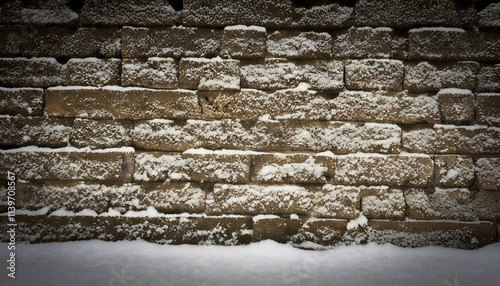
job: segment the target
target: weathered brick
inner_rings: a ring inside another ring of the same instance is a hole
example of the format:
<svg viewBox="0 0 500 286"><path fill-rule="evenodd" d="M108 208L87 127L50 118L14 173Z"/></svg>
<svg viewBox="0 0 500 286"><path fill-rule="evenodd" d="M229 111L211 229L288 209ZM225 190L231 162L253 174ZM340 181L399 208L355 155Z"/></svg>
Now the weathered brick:
<svg viewBox="0 0 500 286"><path fill-rule="evenodd" d="M467 156L448 155L446 156L435 156L435 172L434 174L435 184L442 187L468 187L472 185L474 181L474 166L472 158Z"/></svg>
<svg viewBox="0 0 500 286"><path fill-rule="evenodd" d="M1 213L8 212L8 189L8 182L3 180L0 180L0 211Z"/></svg>
<svg viewBox="0 0 500 286"><path fill-rule="evenodd" d="M44 93L43 89L35 88L6 88L0 87L0 114L23 115L29 116L32 115L42 115L43 111Z"/></svg>
<svg viewBox="0 0 500 286"><path fill-rule="evenodd" d="M422 0L395 0L381 1L362 0L357 1L355 9L356 13L355 26L375 26L405 28L411 28L417 26L445 26L471 28L475 27L477 19L477 13L473 5L461 8L457 6L453 0L434 1Z"/></svg>
<svg viewBox="0 0 500 286"><path fill-rule="evenodd" d="M491 32L467 31L455 28L422 28L418 29L413 29L409 31L409 59L436 60L463 60L486 61L498 61L500 58L500 34Z"/></svg>
<svg viewBox="0 0 500 286"><path fill-rule="evenodd" d="M205 90L240 90L240 65L238 60L223 60L219 58L210 59L198 58L184 58L180 60L179 67L179 84L181 88Z"/></svg>
<svg viewBox="0 0 500 286"><path fill-rule="evenodd" d="M420 186L424 186L430 184L433 178L434 165L431 157L426 155L397 155L387 156L376 154L371 155L363 154L350 154L336 157L336 162L335 173L333 180L336 184L357 185L361 185L365 184L372 185Z"/></svg>
<svg viewBox="0 0 500 286"><path fill-rule="evenodd" d="M70 59L68 62L64 71L66 78L65 85L82 86L93 86L116 85L120 85L121 60L113 58L111 59L83 58L85 59Z"/></svg>
<svg viewBox="0 0 500 286"><path fill-rule="evenodd" d="M408 131L403 131L402 135L403 149L411 152L415 152L431 154L479 154L500 153L500 147L498 143L500 136L500 128L475 125L476 126L460 126L436 124L431 128L420 128L418 127Z"/></svg>
<svg viewBox="0 0 500 286"><path fill-rule="evenodd" d="M330 28L328 29L346 28L352 26L354 19L354 7L346 6L336 3L315 5L312 3L313 5L309 7L295 7L293 11L293 21L290 26L297 28L305 28L309 29L320 28Z"/></svg>
<svg viewBox="0 0 500 286"><path fill-rule="evenodd" d="M347 228L348 220L330 219L322 219L312 218L303 223L303 225L298 234L292 237L292 242L297 243L312 242L320 245L327 246L335 245L340 242L345 240L345 236ZM304 247L304 245L299 245L300 247Z"/></svg>
<svg viewBox="0 0 500 286"><path fill-rule="evenodd" d="M71 134L70 141L72 145L79 148L84 147L88 147L97 149L100 148L110 148L115 147L130 146L132 141L131 132L133 125L131 121L105 120L91 120L78 118L73 121L73 128Z"/></svg>
<svg viewBox="0 0 500 286"><path fill-rule="evenodd" d="M478 193L474 201L473 205L479 219L481 220L498 221L500 218L500 192L496 191L486 191L481 190Z"/></svg>
<svg viewBox="0 0 500 286"><path fill-rule="evenodd" d="M480 71L478 77L478 81L477 85L476 90L482 92L500 92L500 64L489 66L483 66Z"/></svg>
<svg viewBox="0 0 500 286"><path fill-rule="evenodd" d="M332 106L333 119L347 121L391 122L402 123L417 123L421 122L436 123L440 123L440 115L438 105L436 99L425 94L411 95L406 92L395 92L377 91L373 92L359 91L344 91L339 93L339 96L331 101Z"/></svg>
<svg viewBox="0 0 500 286"><path fill-rule="evenodd" d="M224 33L222 39L220 55L225 58L244 58L248 59L257 58L262 58L265 56L266 48L266 30L264 27L254 26L247 26L237 25L235 26L228 26L224 28Z"/></svg>
<svg viewBox="0 0 500 286"><path fill-rule="evenodd" d="M293 59L307 59L328 58L332 58L332 37L327 33L309 32L289 30L279 30L281 31L276 31L268 35L266 45L267 51L271 57L281 57Z"/></svg>
<svg viewBox="0 0 500 286"><path fill-rule="evenodd" d="M329 182L329 177L333 176L334 172L335 164L334 158L330 156L298 154L262 154L251 156L251 164L250 171L251 181L271 183L325 183Z"/></svg>
<svg viewBox="0 0 500 286"><path fill-rule="evenodd" d="M312 89L319 90L326 90L339 91L344 88L344 64L340 61L316 60L306 61L286 61L279 59L267 59L262 63L244 63L241 68L241 83L242 87L260 89L279 89L296 87L300 83L306 83L310 85Z"/></svg>
<svg viewBox="0 0 500 286"><path fill-rule="evenodd" d="M291 185L275 185L271 186L255 185L234 185L216 184L214 188L213 194L209 194L207 200L207 212L215 214L306 214L318 217L347 218L354 218L358 216L360 205L360 195L361 189L357 187L326 185L319 187L310 186L306 187Z"/></svg>
<svg viewBox="0 0 500 286"><path fill-rule="evenodd" d="M362 191L361 203L363 215L371 219L404 219L406 207L403 191L399 189L390 189L386 187L381 187L377 188L370 188Z"/></svg>
<svg viewBox="0 0 500 286"><path fill-rule="evenodd" d="M440 112L443 120L447 123L457 124L464 123L471 123L474 119L474 96L470 90L460 89L443 89L438 92L438 99Z"/></svg>
<svg viewBox="0 0 500 286"><path fill-rule="evenodd" d="M473 90L476 87L477 75L479 71L479 62L464 61L451 63L429 62L425 61L423 62L411 62L405 65L405 69L404 88L410 91L420 92L423 91L437 91L444 88L457 88Z"/></svg>
<svg viewBox="0 0 500 286"><path fill-rule="evenodd" d="M53 147L62 147L68 145L69 137L71 132L72 120L70 119L61 119L32 117L14 117L9 116L5 117L0 117L0 127L0 146L24 146L33 145Z"/></svg>
<svg viewBox="0 0 500 286"><path fill-rule="evenodd" d="M144 28L124 27L122 30L122 53L123 57L173 57L177 58L182 57L209 57L216 56L218 53L222 36L222 31L202 28L175 27L171 28Z"/></svg>
<svg viewBox="0 0 500 286"><path fill-rule="evenodd" d="M86 1L82 9L80 21L81 25L112 26L123 26L127 25L136 26L173 26L176 22L177 16L176 12L172 7L167 0L156 0L152 1L138 0L115 0L109 1L91 0Z"/></svg>
<svg viewBox="0 0 500 286"><path fill-rule="evenodd" d="M0 74L2 75L0 78L0 85L4 86L13 87L21 86L24 87L45 87L61 85L65 82L65 75L63 65L59 64L54 58L33 58L29 59L25 58L0 58Z"/></svg>
<svg viewBox="0 0 500 286"><path fill-rule="evenodd" d="M347 63L345 67L345 80L347 88L357 90L361 89L374 90L389 90L398 91L402 90L403 72L404 67L402 62L398 60L389 60L385 59L379 60L374 60L371 59L367 60L354 60Z"/></svg>
<svg viewBox="0 0 500 286"><path fill-rule="evenodd" d="M5 24L30 24L39 26L48 25L73 25L77 23L79 16L78 14L67 7L65 1L52 1L52 3L57 5L42 5L48 2L42 1L30 1L37 4L35 7L28 7L21 5L8 5L15 1L5 1L10 3L5 3L5 5L1 5L0 14L0 23Z"/></svg>
<svg viewBox="0 0 500 286"><path fill-rule="evenodd" d="M178 89L178 80L177 75L178 71L177 62L172 58L163 58L153 57L146 60L138 59L124 59L123 62L121 80L123 86L134 86L155 88Z"/></svg>
<svg viewBox="0 0 500 286"><path fill-rule="evenodd" d="M249 155L233 154L198 154L194 153L172 154L157 152L151 152L147 153L137 153L135 157L135 164L134 177L136 181L188 181L203 182L205 181L212 182L243 183L249 181L249 175L250 159Z"/></svg>
<svg viewBox="0 0 500 286"><path fill-rule="evenodd" d="M492 3L480 12L479 13L479 23L478 21L479 28L488 29L496 29L500 28L500 3Z"/></svg>
<svg viewBox="0 0 500 286"><path fill-rule="evenodd" d="M196 93L192 91L182 90L158 90L135 88L109 87L99 88L59 87L46 89L46 104L45 111L47 115L61 117L76 117L106 119L140 119L163 118L174 118L178 119L195 118L201 117L201 112Z"/></svg>
<svg viewBox="0 0 500 286"><path fill-rule="evenodd" d="M300 230L302 226L302 220L292 219L277 218L271 217L273 218L268 218L254 219L253 228L253 242L257 242L269 239L273 240L280 243L286 243L292 240L292 237L297 234Z"/></svg>
<svg viewBox="0 0 500 286"><path fill-rule="evenodd" d="M192 0L183 0L184 8L182 16L182 23L186 26L202 26L221 27L240 24L245 25L261 25L267 27L282 27L291 23L293 10L291 0L285 0L270 1L262 0Z"/></svg>
<svg viewBox="0 0 500 286"><path fill-rule="evenodd" d="M479 124L483 124L490 125L500 126L500 93L483 93L477 95L477 102L476 119Z"/></svg>
<svg viewBox="0 0 500 286"><path fill-rule="evenodd" d="M478 186L482 189L489 190L500 190L500 158L482 158L476 161L475 167L477 182ZM498 139L497 142L498 145Z"/></svg>

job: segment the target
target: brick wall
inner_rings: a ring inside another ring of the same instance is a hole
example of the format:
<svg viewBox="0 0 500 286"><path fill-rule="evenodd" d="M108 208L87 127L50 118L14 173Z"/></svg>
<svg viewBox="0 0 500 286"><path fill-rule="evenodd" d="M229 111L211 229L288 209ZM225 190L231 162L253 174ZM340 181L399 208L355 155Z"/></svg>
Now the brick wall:
<svg viewBox="0 0 500 286"><path fill-rule="evenodd" d="M462 248L476 248L498 240L500 216L500 4L420 0L307 1L305 5L289 0L194 0L174 1L158 0L8 1L0 5L0 174L0 212L8 212L7 172L16 173L17 240L36 242L96 239L108 240L143 239L159 243L243 244L267 239L304 245L378 242L409 246L440 245ZM7 215L2 217L2 240L6 240Z"/></svg>

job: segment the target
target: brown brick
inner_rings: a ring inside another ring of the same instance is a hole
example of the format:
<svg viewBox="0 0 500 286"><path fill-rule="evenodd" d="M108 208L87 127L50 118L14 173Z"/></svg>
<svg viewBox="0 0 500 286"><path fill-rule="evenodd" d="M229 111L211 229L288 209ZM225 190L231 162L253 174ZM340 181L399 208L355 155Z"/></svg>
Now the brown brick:
<svg viewBox="0 0 500 286"><path fill-rule="evenodd" d="M254 221L253 228L253 242L257 242L270 239L280 243L286 243L292 240L292 237L297 234L300 230L302 226L302 221L294 219L274 218L262 218Z"/></svg>
<svg viewBox="0 0 500 286"><path fill-rule="evenodd" d="M178 77L177 79L178 69L177 62L172 58L161 58L153 57L146 60L138 59L123 59L122 74L121 78L123 86L134 86L155 88L178 89Z"/></svg>
<svg viewBox="0 0 500 286"><path fill-rule="evenodd" d="M337 244L345 239L345 236L348 222L346 220L330 219L321 219L313 218L303 223L303 225L298 234L292 237L292 241L296 243L311 242L321 245L326 246L336 245ZM299 245L300 247L304 247L306 245Z"/></svg>
<svg viewBox="0 0 500 286"><path fill-rule="evenodd" d="M176 58L183 57L209 57L216 56L218 53L222 36L222 31L209 29L181 27L165 28L142 28L124 27L122 30L122 41L123 45L122 50L123 57L172 57Z"/></svg>
<svg viewBox="0 0 500 286"><path fill-rule="evenodd" d="M60 88L51 88L46 91L46 104L45 111L47 115L61 117L77 117L103 119L140 119L163 118L174 118L178 119L197 118L201 117L201 110L198 104L198 99L195 92L184 90L153 90L149 89L113 87L95 88L64 87Z"/></svg>
<svg viewBox="0 0 500 286"><path fill-rule="evenodd" d="M385 59L381 60L370 60L354 60L347 63L345 69L345 80L347 88L357 90L361 89L372 90L389 90L398 91L402 90L403 72L403 62L396 60L389 60Z"/></svg>
<svg viewBox="0 0 500 286"><path fill-rule="evenodd" d="M411 62L405 65L405 69L404 88L414 92L429 91L437 91L444 88L457 88L473 90L476 86L477 76L479 69L479 65L477 62L463 61L452 63L429 62L425 61L423 62Z"/></svg>
<svg viewBox="0 0 500 286"><path fill-rule="evenodd" d="M328 58L332 58L332 37L327 33L309 32L289 30L279 30L281 31L276 31L268 35L266 45L270 57L281 57L293 59L305 59Z"/></svg>
<svg viewBox="0 0 500 286"><path fill-rule="evenodd" d="M386 187L379 187L377 188L369 188L362 191L361 206L362 206L361 210L366 217L372 219L398 219L400 220L404 218L406 209L405 198L401 189L390 189Z"/></svg>
<svg viewBox="0 0 500 286"><path fill-rule="evenodd" d="M456 124L465 123L471 123L474 119L474 96L470 90L458 89L443 89L438 92L438 96L439 106L440 112L443 119L446 123L452 123Z"/></svg>
<svg viewBox="0 0 500 286"><path fill-rule="evenodd" d="M325 28L329 29L346 28L352 26L354 19L354 8L336 3L326 4L320 4L316 5L312 2L312 6L302 7L295 7L293 13L293 21L291 26L295 28L308 28L306 29Z"/></svg>
<svg viewBox="0 0 500 286"><path fill-rule="evenodd" d="M223 60L219 58L210 59L198 58L184 58L180 60L179 67L179 84L181 88L205 90L240 90L240 65L238 60Z"/></svg>
<svg viewBox="0 0 500 286"><path fill-rule="evenodd" d="M29 59L25 58L0 58L0 74L3 74L0 78L0 85L11 87L23 86L30 87L46 87L65 84L65 74L63 66L57 62L54 58L33 58Z"/></svg>
<svg viewBox="0 0 500 286"><path fill-rule="evenodd" d="M67 79L64 85L85 86L93 86L116 85L120 85L121 59L107 59L86 58L82 59L70 59L67 64L65 72Z"/></svg>
<svg viewBox="0 0 500 286"><path fill-rule="evenodd" d="M481 189L478 193L474 201L474 207L478 217L481 220L498 221L500 218L500 191L482 191Z"/></svg>
<svg viewBox="0 0 500 286"><path fill-rule="evenodd" d="M500 137L500 131L498 128L482 126L460 126L435 124L432 128L416 128L402 133L403 150L407 150L411 152L442 154L479 154L500 153L500 147L497 143Z"/></svg>
<svg viewBox="0 0 500 286"><path fill-rule="evenodd" d="M156 0L152 1L138 0L117 0L107 1L91 0L85 2L81 14L80 24L84 25L107 26L124 26L128 25L133 26L173 26L176 22L177 16L176 11L171 7L168 0Z"/></svg>
<svg viewBox="0 0 500 286"><path fill-rule="evenodd" d="M477 95L477 104L476 119L479 124L484 124L489 125L500 126L500 93L485 93Z"/></svg>
<svg viewBox="0 0 500 286"><path fill-rule="evenodd" d="M73 128L70 141L72 145L79 148L84 147L89 147L95 149L127 146L131 146L132 141L131 132L133 125L131 121L105 120L90 120L78 118L74 120Z"/></svg>
<svg viewBox="0 0 500 286"><path fill-rule="evenodd" d="M334 182L338 184L357 185L367 184L380 185L411 186L425 186L432 182L434 167L432 157L425 155L400 155L386 156L377 154L371 155L362 154L360 155L355 154L351 155L340 156L336 157L336 165L334 178Z"/></svg>
<svg viewBox="0 0 500 286"><path fill-rule="evenodd" d="M449 155L445 156L435 156L435 184L442 187L468 187L472 185L474 181L474 167L472 158L466 156Z"/></svg>
<svg viewBox="0 0 500 286"><path fill-rule="evenodd" d="M500 63L495 65L487 66L483 66L480 71L478 77L478 82L476 90L482 92L500 92Z"/></svg>
<svg viewBox="0 0 500 286"><path fill-rule="evenodd" d="M53 147L62 147L68 145L69 137L71 132L72 120L68 119L40 118L41 117L0 117L0 140L0 146L24 146L33 145Z"/></svg>
<svg viewBox="0 0 500 286"><path fill-rule="evenodd" d="M0 23L7 24L30 24L38 26L51 25L73 25L77 23L79 16L78 14L67 7L64 1L30 1L32 5L28 6L18 3L22 1L4 1L6 4L1 4L0 15ZM52 5L46 5L51 2Z"/></svg>
<svg viewBox="0 0 500 286"><path fill-rule="evenodd" d="M44 94L43 89L35 88L0 88L0 114L23 115L29 116L32 115L42 115L43 110Z"/></svg>
<svg viewBox="0 0 500 286"><path fill-rule="evenodd" d="M264 27L256 26L244 26L239 25L235 26L229 26L224 28L224 32L222 40L220 55L225 58L238 58L247 59L262 58L265 56L266 48L266 30Z"/></svg>
<svg viewBox="0 0 500 286"><path fill-rule="evenodd" d="M479 28L488 29L496 29L500 28L500 4L498 3L492 3L480 12L479 13Z"/></svg>
<svg viewBox="0 0 500 286"><path fill-rule="evenodd" d="M330 177L334 175L335 162L333 157L320 155L282 154L262 154L251 156L251 181L270 183L327 183Z"/></svg>
<svg viewBox="0 0 500 286"><path fill-rule="evenodd" d="M500 190L500 158L482 158L477 161L475 167L477 183L481 189L490 190Z"/></svg>

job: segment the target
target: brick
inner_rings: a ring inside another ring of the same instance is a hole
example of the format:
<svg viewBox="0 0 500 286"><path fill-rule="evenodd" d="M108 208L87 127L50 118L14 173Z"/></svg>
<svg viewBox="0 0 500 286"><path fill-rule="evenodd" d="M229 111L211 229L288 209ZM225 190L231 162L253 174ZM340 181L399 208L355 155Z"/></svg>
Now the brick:
<svg viewBox="0 0 500 286"><path fill-rule="evenodd" d="M282 154L261 154L251 156L251 162L250 173L251 181L262 183L325 183L329 182L329 178L334 175L335 162L333 157L320 155Z"/></svg>
<svg viewBox="0 0 500 286"><path fill-rule="evenodd" d="M424 186L432 183L434 167L432 157L425 155L398 155L386 156L377 154L371 155L363 154L359 155L355 154L350 155L340 156L336 157L336 163L335 174L333 180L336 184L357 185L384 185L407 186Z"/></svg>
<svg viewBox="0 0 500 286"><path fill-rule="evenodd" d="M396 0L380 1L363 0L357 1L355 9L356 13L355 26L370 26L375 27L380 26L384 27L411 28L418 26L445 26L471 28L475 27L477 19L477 13L473 5L465 7L458 7L453 0L446 0L437 2L425 0Z"/></svg>
<svg viewBox="0 0 500 286"><path fill-rule="evenodd" d="M474 119L474 96L470 90L458 89L443 89L438 92L438 99L440 112L444 121L447 123L452 123L456 124L465 123L471 123Z"/></svg>
<svg viewBox="0 0 500 286"><path fill-rule="evenodd" d="M489 190L500 190L500 158L482 158L478 159L475 165L476 177L478 186L482 189Z"/></svg>
<svg viewBox="0 0 500 286"><path fill-rule="evenodd" d="M281 31L276 31L268 35L266 45L268 54L272 57L281 57L293 59L305 59L328 58L332 58L332 37L327 33L309 32L289 30L279 30Z"/></svg>
<svg viewBox="0 0 500 286"><path fill-rule="evenodd" d="M98 152L88 152L69 147L70 148L54 149L38 148L16 149L0 152L0 172L12 171L20 178L24 180L106 180L112 181L125 180L129 180L131 176L130 172L131 164L130 160L131 156L130 149L120 151Z"/></svg>
<svg viewBox="0 0 500 286"><path fill-rule="evenodd" d="M278 59L266 59L264 62L243 64L241 68L241 87L269 90L288 88L294 88L300 83L307 83L315 90L326 90L339 91L344 88L344 64L340 61L319 60L303 61L286 61Z"/></svg>
<svg viewBox="0 0 500 286"><path fill-rule="evenodd" d="M266 48L266 39L267 41L266 30L264 27L256 26L245 26L238 25L234 26L229 26L225 27L222 39L220 55L225 58L249 59L262 58L265 56Z"/></svg>
<svg viewBox="0 0 500 286"><path fill-rule="evenodd" d="M484 124L489 125L500 126L500 93L483 93L477 95L477 100L476 119L479 124Z"/></svg>
<svg viewBox="0 0 500 286"><path fill-rule="evenodd" d="M176 23L177 17L176 11L172 7L167 0L156 0L152 1L138 0L128 0L124 1L120 0L107 1L91 0L86 1L82 9L80 23L81 25L110 26L124 26L128 25L133 26L172 26Z"/></svg>
<svg viewBox="0 0 500 286"><path fill-rule="evenodd" d="M403 74L403 62L396 60L370 60L354 60L347 63L345 67L345 80L347 88L357 90L361 89L372 90L385 90L402 91Z"/></svg>
<svg viewBox="0 0 500 286"><path fill-rule="evenodd" d="M121 80L123 86L133 86L155 88L175 89L178 88L178 80L177 76L178 72L178 66L176 61L172 58L163 58L153 57L145 60L141 59L124 59L122 69Z"/></svg>
<svg viewBox="0 0 500 286"><path fill-rule="evenodd" d="M333 119L337 120L348 121L389 122L387 123L417 123L421 122L436 123L440 123L440 115L438 105L436 99L425 94L408 94L408 92L364 91L341 91L338 96L331 101L332 106Z"/></svg>
<svg viewBox="0 0 500 286"><path fill-rule="evenodd" d="M32 115L42 115L43 111L44 93L43 89L37 88L6 88L0 87L0 114L21 115L29 116Z"/></svg>
<svg viewBox="0 0 500 286"><path fill-rule="evenodd" d="M371 188L363 191L361 199L361 210L366 217L372 219L397 219L402 220L405 216L406 204L402 189L390 189L386 187L380 187L378 188Z"/></svg>
<svg viewBox="0 0 500 286"><path fill-rule="evenodd" d="M0 36L0 56L7 57L14 57L18 56L29 57L52 57L56 58L63 57L119 57L121 53L121 36L120 29L116 28L81 28L49 27L42 27L16 25L14 26L0 26L3 32Z"/></svg>
<svg viewBox="0 0 500 286"><path fill-rule="evenodd" d="M291 23L293 10L291 1L287 0L268 1L262 0L226 0L222 1L214 0L183 0L184 8L182 18L182 23L186 26L200 26L221 27L240 24L245 25L260 25L273 28L286 26Z"/></svg>
<svg viewBox="0 0 500 286"><path fill-rule="evenodd" d="M85 85L93 86L116 85L120 85L121 60L116 58L108 59L86 58L82 59L70 59L67 64L66 69L64 72L67 76L66 85L81 86L87 86Z"/></svg>
<svg viewBox="0 0 500 286"><path fill-rule="evenodd" d="M60 147L67 146L72 126L72 120L68 119L41 118L39 117L14 117L8 116L6 117L0 117L0 140L0 146L24 146L33 145L53 147Z"/></svg>
<svg viewBox="0 0 500 286"><path fill-rule="evenodd" d="M322 28L331 29L346 28L352 26L354 19L354 7L344 6L337 3L333 3L329 4L322 4L305 7L295 7L293 11L293 21L290 25L295 28L305 28L309 29Z"/></svg>
<svg viewBox="0 0 500 286"><path fill-rule="evenodd" d="M238 60L223 60L219 58L210 59L196 58L182 58L179 63L179 84L181 88L205 90L240 90L240 65Z"/></svg>
<svg viewBox="0 0 500 286"><path fill-rule="evenodd" d="M342 30L334 31L332 35L333 43L333 55L335 58L348 59L378 58L390 58L405 59L407 55L406 53L407 47L407 36L398 34L392 28L381 28L362 27L358 28L350 28L346 30Z"/></svg>
<svg viewBox="0 0 500 286"><path fill-rule="evenodd" d="M177 27L169 28L142 28L124 27L122 30L122 53L123 57L172 57L176 58L185 57L208 57L217 56L220 46L222 35L222 31L202 28Z"/></svg>
<svg viewBox="0 0 500 286"><path fill-rule="evenodd" d="M119 147L126 146L130 146L132 142L131 132L133 125L131 121L105 120L92 120L76 118L73 123L73 127L70 141L73 146L80 148L85 147L89 147L93 149Z"/></svg>
<svg viewBox="0 0 500 286"><path fill-rule="evenodd" d="M500 28L500 4L498 3L492 3L480 12L479 13L479 19L478 24L479 28L486 29L496 29Z"/></svg>
<svg viewBox="0 0 500 286"><path fill-rule="evenodd" d="M39 26L56 24L73 25L77 23L79 17L77 13L73 11L67 6L65 1L24 1L26 2L18 1L2 1L6 3L0 4L0 23L9 24L30 24Z"/></svg>
<svg viewBox="0 0 500 286"><path fill-rule="evenodd" d="M345 240L346 231L348 222L346 220L330 219L322 219L312 218L303 223L303 225L298 234L297 234L292 237L292 242L297 243L312 242L324 246L328 246L335 245ZM301 244L298 246L303 247L307 245Z"/></svg>
<svg viewBox="0 0 500 286"><path fill-rule="evenodd" d="M249 178L249 173L250 159L248 155L228 154L198 154L194 153L172 154L157 152L150 152L148 153L137 153L135 157L135 162L134 179L137 181L174 181L215 182L238 183L248 182Z"/></svg>
<svg viewBox="0 0 500 286"><path fill-rule="evenodd" d="M435 124L432 128L416 128L402 133L403 150L407 150L411 152L415 152L431 154L483 154L496 153L500 152L500 147L497 143L500 137L500 129L494 127L480 126L476 125L472 126L460 126Z"/></svg>
<svg viewBox="0 0 500 286"><path fill-rule="evenodd" d="M326 185L322 187L305 187L290 185L275 185L271 186L255 185L235 185L215 184L212 196L207 198L207 212L215 214L307 214L316 217L347 218L354 218L358 216L360 205L360 195L361 189L357 187Z"/></svg>
<svg viewBox="0 0 500 286"><path fill-rule="evenodd" d="M479 71L479 65L477 62L467 61L463 61L452 63L429 62L425 61L423 62L411 62L405 65L405 69L404 88L412 92L433 91L438 91L444 88L456 88L473 90L476 87L477 75Z"/></svg>
<svg viewBox="0 0 500 286"><path fill-rule="evenodd" d="M419 29L413 29L409 31L409 58L417 60L462 60L485 61L498 61L500 58L500 34L491 32L467 31L455 28L421 28Z"/></svg>
<svg viewBox="0 0 500 286"><path fill-rule="evenodd" d="M3 74L0 78L0 85L11 87L23 86L28 87L45 87L61 85L65 82L65 75L63 66L57 62L54 58L33 58L29 59L25 58L0 58L0 74Z"/></svg>
<svg viewBox="0 0 500 286"><path fill-rule="evenodd" d="M279 243L286 243L292 240L292 237L297 234L300 230L302 226L302 220L296 220L280 218L265 218L254 221L253 228L253 242L257 242L270 239L275 241Z"/></svg>
<svg viewBox="0 0 500 286"><path fill-rule="evenodd" d="M474 201L474 207L477 213L478 218L481 220L498 221L500 218L500 192L496 191L486 191L480 190L478 193Z"/></svg>
<svg viewBox="0 0 500 286"><path fill-rule="evenodd" d="M58 87L46 89L46 104L45 111L47 115L58 117L76 117L100 119L140 119L167 118L184 119L201 117L201 111L198 103L198 99L195 92L184 90L157 90L137 88L107 87L101 88Z"/></svg>
<svg viewBox="0 0 500 286"><path fill-rule="evenodd" d="M477 85L476 90L482 92L500 92L500 64L489 66L483 66L480 71L478 77L478 81Z"/></svg>
<svg viewBox="0 0 500 286"><path fill-rule="evenodd" d="M472 158L467 156L448 155L446 156L435 156L435 174L434 176L436 185L442 187L468 187L472 185L474 181L474 166Z"/></svg>
<svg viewBox="0 0 500 286"><path fill-rule="evenodd" d="M8 192L8 182L3 180L1 180L0 183L0 212L4 213L7 212L8 212L8 200L7 196Z"/></svg>

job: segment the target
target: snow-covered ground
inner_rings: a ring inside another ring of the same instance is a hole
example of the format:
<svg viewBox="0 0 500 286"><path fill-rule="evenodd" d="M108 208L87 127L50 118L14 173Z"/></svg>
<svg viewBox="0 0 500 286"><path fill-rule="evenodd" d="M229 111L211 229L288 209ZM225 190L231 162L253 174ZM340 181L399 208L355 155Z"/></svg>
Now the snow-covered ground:
<svg viewBox="0 0 500 286"><path fill-rule="evenodd" d="M381 245L373 244L353 246L343 246L324 251L308 251L270 241L265 241L245 246L203 246L185 245L177 246L153 244L141 241L104 242L100 241L86 241L29 245L21 243L16 245L16 279L7 278L5 262L8 257L7 244L0 244L2 261L0 285L86 285L233 285L442 285L447 286L470 285L500 285L500 242L477 250L459 250L440 247L402 248L391 245Z"/></svg>

